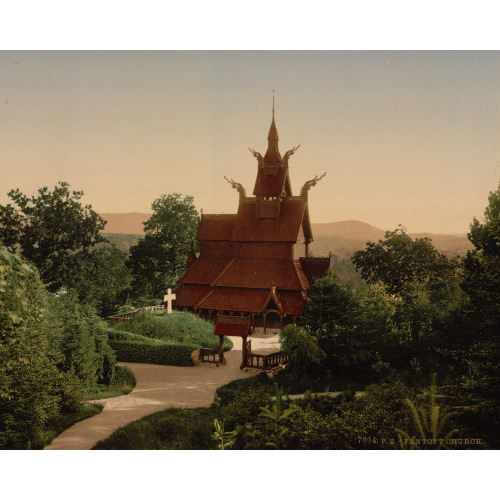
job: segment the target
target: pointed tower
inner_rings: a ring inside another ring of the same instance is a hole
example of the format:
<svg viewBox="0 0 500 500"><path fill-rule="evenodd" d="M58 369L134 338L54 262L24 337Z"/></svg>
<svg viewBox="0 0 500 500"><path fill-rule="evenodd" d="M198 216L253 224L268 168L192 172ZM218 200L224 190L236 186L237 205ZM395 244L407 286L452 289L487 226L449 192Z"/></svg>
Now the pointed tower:
<svg viewBox="0 0 500 500"><path fill-rule="evenodd" d="M283 198L291 195L291 186L288 171L288 163L282 159L279 149L279 137L275 121L274 98L273 103L272 121L268 135L268 145L266 153L263 159L259 158L257 176L253 194L257 197L256 218L275 218L279 216L280 212L280 204Z"/></svg>
<svg viewBox="0 0 500 500"><path fill-rule="evenodd" d="M272 121L269 132L268 137L268 147L265 155L263 159L263 164L264 168L268 167L278 167L283 165L283 160L279 151L278 143L279 141L279 137L275 122L274 99L273 97L273 102Z"/></svg>

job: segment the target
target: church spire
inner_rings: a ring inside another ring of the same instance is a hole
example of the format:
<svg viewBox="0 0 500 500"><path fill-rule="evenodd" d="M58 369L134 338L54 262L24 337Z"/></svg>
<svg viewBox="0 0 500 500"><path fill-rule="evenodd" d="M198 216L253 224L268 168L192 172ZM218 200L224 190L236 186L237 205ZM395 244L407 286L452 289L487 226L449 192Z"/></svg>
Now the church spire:
<svg viewBox="0 0 500 500"><path fill-rule="evenodd" d="M274 95L273 97L272 122L270 128L268 136L268 148L265 155L263 159L264 163L283 163L283 160L279 151L278 143L279 139L278 133L275 122Z"/></svg>

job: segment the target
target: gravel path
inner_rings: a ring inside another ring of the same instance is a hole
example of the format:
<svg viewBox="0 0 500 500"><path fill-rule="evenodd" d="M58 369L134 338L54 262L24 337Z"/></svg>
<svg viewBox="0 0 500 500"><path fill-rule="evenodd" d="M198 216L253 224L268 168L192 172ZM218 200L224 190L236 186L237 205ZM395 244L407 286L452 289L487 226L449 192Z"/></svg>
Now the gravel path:
<svg viewBox="0 0 500 500"><path fill-rule="evenodd" d="M132 363L119 363L133 370L137 383L132 392L124 396L96 401L105 406L101 413L73 425L55 438L45 450L89 450L99 441L107 437L116 429L152 413L171 407L191 408L210 405L213 401L216 389L232 380L254 376L255 373L240 370L241 358L241 341L235 337L233 350L225 353L227 365L220 367L211 366L181 367ZM278 350L277 335L269 335L261 338L252 337L252 350L260 352L272 352Z"/></svg>

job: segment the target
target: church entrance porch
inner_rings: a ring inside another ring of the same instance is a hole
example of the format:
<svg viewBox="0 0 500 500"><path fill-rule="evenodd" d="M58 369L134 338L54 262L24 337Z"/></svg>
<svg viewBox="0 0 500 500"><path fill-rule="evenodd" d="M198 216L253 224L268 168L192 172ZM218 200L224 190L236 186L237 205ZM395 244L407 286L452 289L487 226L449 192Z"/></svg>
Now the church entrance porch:
<svg viewBox="0 0 500 500"><path fill-rule="evenodd" d="M233 350L242 350L242 356L241 369L253 369L258 371L273 372L281 370L287 361L287 355L280 351L278 340L279 327L274 333L265 334L262 330L258 329L252 333L251 322L251 318L247 316L231 315L219 315L214 334L219 336L219 350L200 349L200 362L220 366L226 365L222 346L224 336L233 337L242 337L241 348L238 341L234 341L234 345ZM248 340L250 335L252 335L252 340ZM281 322L281 317L277 317Z"/></svg>

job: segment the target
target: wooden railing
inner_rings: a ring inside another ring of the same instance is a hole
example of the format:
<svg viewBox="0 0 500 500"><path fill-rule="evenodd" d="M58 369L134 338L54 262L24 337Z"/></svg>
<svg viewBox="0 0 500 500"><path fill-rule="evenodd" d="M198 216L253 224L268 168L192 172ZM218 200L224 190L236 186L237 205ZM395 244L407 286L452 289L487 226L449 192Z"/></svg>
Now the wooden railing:
<svg viewBox="0 0 500 500"><path fill-rule="evenodd" d="M111 324L115 324L125 320L127 320L137 315L142 313L149 312L162 309L165 309L165 307L161 305L156 306L149 306L140 308L132 312L117 315L109 316L106 318Z"/></svg>
<svg viewBox="0 0 500 500"><path fill-rule="evenodd" d="M287 354L281 351L275 353L269 354L256 354L248 351L245 355L245 361L244 366L250 368L255 368L265 370L269 370L277 367L286 363L288 359Z"/></svg>
<svg viewBox="0 0 500 500"><path fill-rule="evenodd" d="M208 349L204 348L200 348L199 361L202 363L217 364L215 365L225 364L225 361L219 350Z"/></svg>

